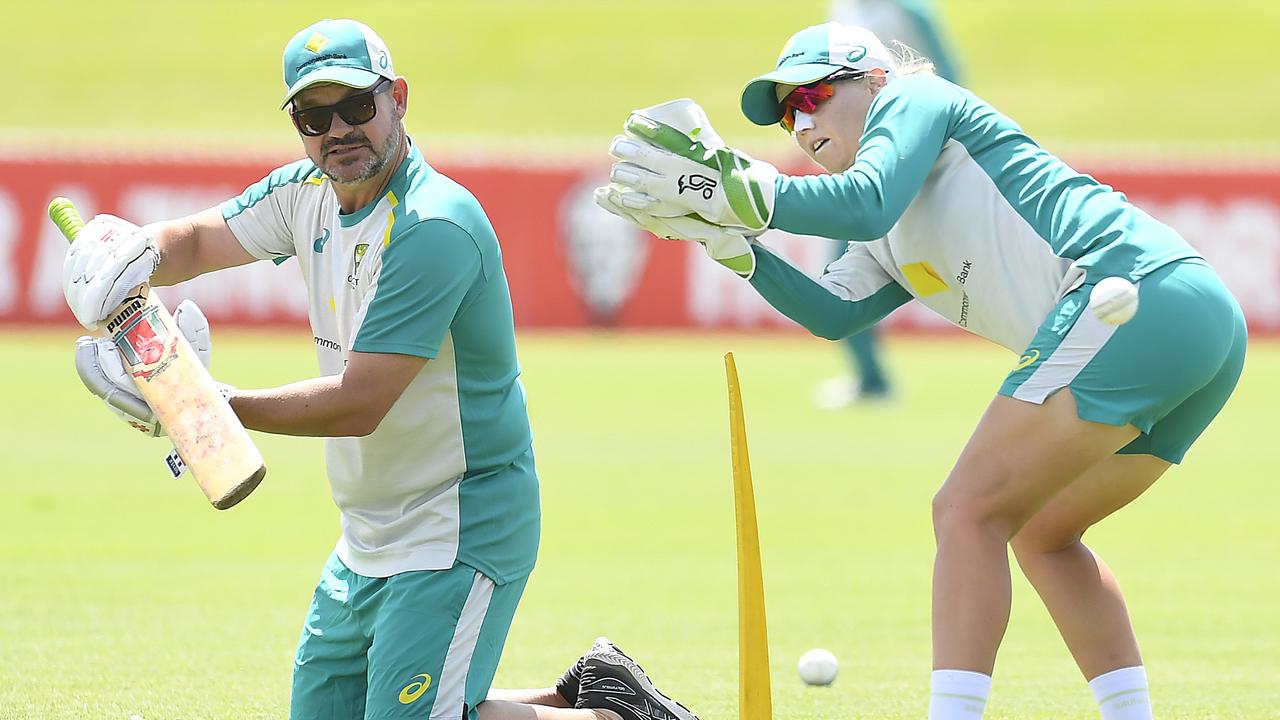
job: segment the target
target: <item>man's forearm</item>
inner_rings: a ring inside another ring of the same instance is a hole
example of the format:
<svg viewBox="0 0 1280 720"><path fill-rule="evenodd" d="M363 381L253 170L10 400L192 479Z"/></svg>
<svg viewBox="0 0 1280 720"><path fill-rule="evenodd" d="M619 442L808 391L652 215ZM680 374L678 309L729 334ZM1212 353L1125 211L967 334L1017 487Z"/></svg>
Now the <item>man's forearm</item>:
<svg viewBox="0 0 1280 720"><path fill-rule="evenodd" d="M160 262L150 282L158 286L172 285L215 270L249 263L255 259L238 241L227 225L219 209L215 207L185 217L146 225L143 230L153 241L160 255Z"/></svg>
<svg viewBox="0 0 1280 720"><path fill-rule="evenodd" d="M309 379L274 388L238 391L231 397L231 405L246 428L276 434L318 437L343 437L368 435L376 428L381 416L374 417L358 393L343 385L343 376L337 375Z"/></svg>
<svg viewBox="0 0 1280 720"><path fill-rule="evenodd" d="M143 227L143 232L152 239L160 255L160 262L151 280L153 286L169 286L192 278L201 273L198 267L195 237L196 233L194 225L187 217L173 220L153 223Z"/></svg>

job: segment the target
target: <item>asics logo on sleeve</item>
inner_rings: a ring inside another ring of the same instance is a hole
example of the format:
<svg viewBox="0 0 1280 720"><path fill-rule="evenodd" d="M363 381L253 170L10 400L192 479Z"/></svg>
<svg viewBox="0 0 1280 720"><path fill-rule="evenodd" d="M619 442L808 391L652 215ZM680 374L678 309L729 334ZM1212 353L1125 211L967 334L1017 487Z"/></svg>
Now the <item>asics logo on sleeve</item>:
<svg viewBox="0 0 1280 720"><path fill-rule="evenodd" d="M412 703L421 697L431 685L432 679L429 674L420 674L413 677L410 682L400 691L398 698L400 703L407 705Z"/></svg>
<svg viewBox="0 0 1280 720"><path fill-rule="evenodd" d="M712 178L704 175L696 174L689 174L678 177L678 194L682 194L687 190L691 190L695 192L701 193L704 200L711 200L715 189L718 183Z"/></svg>
<svg viewBox="0 0 1280 720"><path fill-rule="evenodd" d="M327 228L323 230L323 235L316 238L313 242L313 250L317 253L322 253L325 245L331 237L331 231Z"/></svg>

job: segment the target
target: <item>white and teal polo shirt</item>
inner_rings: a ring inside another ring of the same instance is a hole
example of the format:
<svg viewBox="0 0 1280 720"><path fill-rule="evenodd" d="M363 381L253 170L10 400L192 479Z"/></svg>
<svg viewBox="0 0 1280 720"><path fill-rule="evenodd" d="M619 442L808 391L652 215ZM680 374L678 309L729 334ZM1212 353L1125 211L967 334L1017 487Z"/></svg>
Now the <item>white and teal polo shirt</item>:
<svg viewBox="0 0 1280 720"><path fill-rule="evenodd" d="M914 297L956 325L1020 353L1059 299L1071 288L1115 275L1135 281L1167 263L1200 255L1173 230L1126 201L1124 195L1075 170L1033 142L1014 122L966 90L929 74L891 79L871 104L855 162L847 172L831 175L779 177L772 226L794 233L852 241L850 253L831 265L816 284L767 252L756 252L759 261L752 283L778 310L819 334L843 337L866 326Z"/></svg>
<svg viewBox="0 0 1280 720"><path fill-rule="evenodd" d="M374 432L366 437L326 438L326 459L333 497L341 513L342 536L336 550L342 562L359 574L381 578L405 571L448 568L462 560L501 583L530 572L536 554L540 515L536 477L529 458L531 434L515 347L511 300L496 234L479 203L465 188L431 168L413 145L383 194L355 213L342 214L329 180L312 162L304 160L283 166L220 207L237 240L256 258L278 262L297 257L308 289L310 319L321 375L341 374L350 352L409 354L429 359Z"/></svg>

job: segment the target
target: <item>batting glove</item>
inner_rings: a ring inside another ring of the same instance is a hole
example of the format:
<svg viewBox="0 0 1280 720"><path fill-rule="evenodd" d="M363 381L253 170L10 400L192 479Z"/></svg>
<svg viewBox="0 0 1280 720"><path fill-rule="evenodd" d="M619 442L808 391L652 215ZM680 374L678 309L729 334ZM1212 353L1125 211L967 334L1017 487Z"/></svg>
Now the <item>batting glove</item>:
<svg viewBox="0 0 1280 720"><path fill-rule="evenodd" d="M773 213L777 168L723 145L710 126L682 127L692 101L682 100L634 111L624 124L625 134L615 137L609 153L619 161L612 166L611 180L622 187L619 200L628 208L652 215L694 214L712 224L738 227L757 233L767 229ZM706 119L699 107L696 113Z"/></svg>
<svg viewBox="0 0 1280 720"><path fill-rule="evenodd" d="M140 396L133 380L125 368L115 343L111 339L82 336L76 342L75 364L78 375L88 390L102 399L111 411L134 428L151 437L162 437L165 433L148 403ZM173 314L175 323L205 367L210 368L212 346L208 320L195 302L188 299L179 304ZM236 391L231 385L216 383L225 400Z"/></svg>
<svg viewBox="0 0 1280 720"><path fill-rule="evenodd" d="M753 275L755 267L755 257L747 238L740 230L713 225L690 215L675 217L661 217L630 209L623 204L623 198L628 191L620 186L613 184L595 189L594 196L597 205L637 225L662 239L699 242L712 259L748 279Z"/></svg>
<svg viewBox="0 0 1280 720"><path fill-rule="evenodd" d="M68 304L76 318L87 330L94 331L110 311L116 307L136 288L149 280L159 263L159 254L154 245L138 226L112 215L97 215L85 225L67 251L63 268L63 290Z"/></svg>

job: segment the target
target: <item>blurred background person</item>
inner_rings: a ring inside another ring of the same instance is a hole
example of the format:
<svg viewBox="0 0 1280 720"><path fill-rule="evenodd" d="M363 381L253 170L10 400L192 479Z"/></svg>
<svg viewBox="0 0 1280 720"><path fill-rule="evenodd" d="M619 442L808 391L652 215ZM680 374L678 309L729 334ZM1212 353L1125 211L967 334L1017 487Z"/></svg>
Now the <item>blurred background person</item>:
<svg viewBox="0 0 1280 720"><path fill-rule="evenodd" d="M833 0L830 13L831 19L844 24L858 25L869 29L888 45L898 42L904 44L932 61L936 74L951 82L963 85L962 69L952 44L944 30L935 5L931 0Z"/></svg>
<svg viewBox="0 0 1280 720"><path fill-rule="evenodd" d="M932 61L937 75L957 84L963 84L960 65L953 47L944 33L934 5L930 0L832 0L830 18L838 22L866 27L873 32L888 46L898 42ZM820 408L833 410L843 408L861 401L883 401L892 398L892 386L882 358L878 327L873 326L840 342L851 363L850 373L823 380L814 389L813 402ZM848 243L836 242L833 259L837 259L847 251Z"/></svg>

